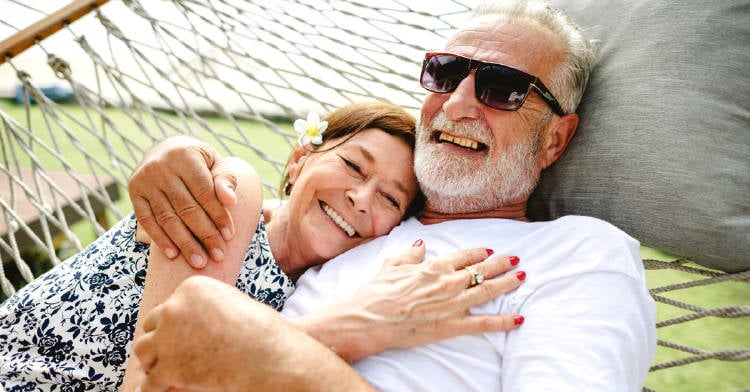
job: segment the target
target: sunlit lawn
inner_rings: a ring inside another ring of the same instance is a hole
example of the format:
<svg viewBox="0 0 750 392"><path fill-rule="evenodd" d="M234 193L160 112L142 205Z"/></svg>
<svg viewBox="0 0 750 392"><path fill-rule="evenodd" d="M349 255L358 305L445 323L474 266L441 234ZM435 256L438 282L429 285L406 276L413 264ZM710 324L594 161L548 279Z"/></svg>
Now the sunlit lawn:
<svg viewBox="0 0 750 392"><path fill-rule="evenodd" d="M750 390L750 365L749 361L729 362L710 359L704 361L651 372L646 380L646 386L657 391L702 392ZM708 317L701 319L657 329L657 338L707 351L715 351L744 348L750 348L750 318L729 318ZM750 285L746 282L724 282L719 284L682 289L660 295L709 309L728 306L750 305ZM705 278L688 273L672 270L659 270L646 272L649 288L657 287ZM659 346L656 353L655 364L686 358L693 355ZM692 313L668 305L657 303L657 312L658 322ZM648 258L671 260L671 256L643 247L641 256Z"/></svg>
<svg viewBox="0 0 750 392"><path fill-rule="evenodd" d="M0 109L23 127L32 131L33 138L23 136L24 143L34 150L34 155L44 169L62 171L67 165L76 172L92 173L109 178L108 171L124 183L146 150L168 134L178 134L182 130L210 143L218 148L222 154L227 155L227 149L251 163L255 169L270 186L277 186L281 176L279 170L260 157L243 143L238 142L238 133L245 134L253 145L275 160L284 162L291 150L289 142L283 137L256 122L238 119L235 126L225 119L212 115L203 116L200 123L194 120L180 120L174 114L162 112L149 113L137 112L131 117L115 109L105 109L106 116L113 125L101 128L107 130L91 133L89 124L104 124L95 112L82 110L79 106L71 104L61 104L55 115L43 115L35 104L28 119L25 107L7 99L0 99ZM4 126L0 125L2 146L0 153L0 164L30 166L29 154L13 140ZM79 222L71 226L73 232L84 246L94 240L96 235L89 222ZM125 188L121 188L115 206L121 216L133 210ZM76 248L63 242L57 255L62 259L75 252ZM217 134L232 135L232 139L223 139L220 144L206 128L214 130ZM282 132L291 133L292 129L290 122L276 121ZM29 263L35 277L46 267ZM122 162L114 164L109 153L110 148L115 151ZM13 275L14 266L4 261L7 276ZM108 220L111 225L119 218L108 210ZM277 194L266 188L266 197L273 197ZM171 130L165 123L179 124ZM55 116L61 119L62 127L55 120ZM50 146L53 152L47 151L43 146ZM5 296L0 290L0 302ZM82 127L78 121L87 125Z"/></svg>
<svg viewBox="0 0 750 392"><path fill-rule="evenodd" d="M747 361L730 363L713 360L708 360L671 369L662 370L650 373L645 386L660 391L698 392L709 391L731 391L750 389L750 366ZM747 317L740 319L721 319L711 317L696 321L658 329L659 338L710 351L733 348L750 348L750 321ZM741 304L750 305L750 291L747 283L731 283L667 293L668 297L709 308ZM251 140L266 153L278 160L285 160L290 150L289 144L279 135L269 131L266 127L253 122L239 120L238 125L251 136ZM647 272L649 287L656 287L696 278L689 274L669 270ZM244 150L240 147L237 154L249 160L263 177L272 184L277 184L281 175L249 150ZM131 152L134 162L138 161L142 152L154 143L155 138L139 132L134 132L128 136ZM101 147L95 136L72 130L88 152L100 156L100 162L108 162L107 151ZM78 158L69 139L63 137L58 140L66 157L77 170L88 172L88 166L82 155ZM25 109L7 100L0 100L0 109L25 125L26 117ZM655 364L689 356L679 351L658 347ZM688 312L658 303L657 307L659 320L669 319ZM232 125L224 119L210 116L204 119L210 127L222 132L226 130L231 132ZM40 132L41 138L49 140L50 136L45 133L46 125L35 109L32 118L32 127ZM92 241L95 237L89 225L77 225L74 230L84 243ZM113 110L107 113L120 128L131 126L133 120ZM45 167L59 168L59 160L49 154L39 153ZM117 204L119 210L123 213L132 210L124 190ZM196 135L207 140L211 139L210 134L193 121L188 126L199 130ZM83 113L75 106L66 104L65 109L80 119ZM645 248L643 254L645 258L659 258L663 255ZM279 122L280 126L290 133L291 129L289 122ZM123 148L128 143L115 141L114 145ZM160 113L164 118L175 117L168 114Z"/></svg>

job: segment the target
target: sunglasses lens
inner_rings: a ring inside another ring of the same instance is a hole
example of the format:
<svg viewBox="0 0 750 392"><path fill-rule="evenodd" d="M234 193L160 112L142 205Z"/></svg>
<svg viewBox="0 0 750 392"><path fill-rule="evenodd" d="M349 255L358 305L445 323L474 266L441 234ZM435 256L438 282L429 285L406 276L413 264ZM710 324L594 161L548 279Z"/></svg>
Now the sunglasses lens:
<svg viewBox="0 0 750 392"><path fill-rule="evenodd" d="M503 110L516 110L521 107L530 91L531 85L535 78L519 70L499 64L485 63L478 61L472 63L470 59L450 54L433 54L425 61L420 79L421 85L427 90L437 93L449 93L455 90L463 79L467 77L472 69L476 68L475 92L478 100L491 108Z"/></svg>
<svg viewBox="0 0 750 392"><path fill-rule="evenodd" d="M476 75L476 84L477 98L483 103L495 109L508 110L515 110L521 107L530 89L530 81L526 75L515 69L498 65L486 65L479 69Z"/></svg>
<svg viewBox="0 0 750 392"><path fill-rule="evenodd" d="M468 74L469 70L469 63L468 59L447 55L438 54L428 58L423 68L421 79L421 83L424 88L430 91L440 93L445 93L453 91Z"/></svg>

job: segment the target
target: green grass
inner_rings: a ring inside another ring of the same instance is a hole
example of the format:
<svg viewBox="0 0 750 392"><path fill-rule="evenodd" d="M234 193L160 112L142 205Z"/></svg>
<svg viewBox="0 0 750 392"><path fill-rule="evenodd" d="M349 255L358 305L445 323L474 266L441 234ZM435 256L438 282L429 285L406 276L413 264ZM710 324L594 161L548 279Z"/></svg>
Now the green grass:
<svg viewBox="0 0 750 392"><path fill-rule="evenodd" d="M265 126L253 121L236 119L236 127L223 117L208 115L202 117L204 124L192 119L182 120L169 112L136 112L133 119L117 109L103 109L110 122L104 122L89 109L89 118L79 106L72 104L60 104L62 111L70 115L60 117L64 126L60 126L51 115L44 116L36 105L32 106L29 125L25 107L7 99L0 99L0 108L23 126L32 130L36 136L52 147L55 140L59 152L74 170L86 173L92 171L84 152L88 152L110 169L115 170L108 158L107 145L111 145L125 165L133 166L141 159L143 152L168 135L189 134L213 144L224 156L230 154L242 157L252 164L263 178L275 185L280 180L280 173L241 141L223 139L221 145L207 128L214 130L216 134L231 135L235 139L245 134L250 142L270 157L283 162L291 150L290 144L280 135L271 131ZM34 150L43 167L50 169L64 169L60 159L37 145ZM277 125L286 133L293 133L291 123L287 121L276 121ZM25 153L20 153L18 161L21 165L30 163ZM125 179L132 172L127 166L120 170ZM98 131L94 136L87 128L95 127ZM74 144L68 134L73 134L79 142ZM0 152L0 159L5 159L6 149ZM76 119L87 126L77 125L71 118ZM98 172L98 168L94 167L93 171Z"/></svg>
<svg viewBox="0 0 750 392"><path fill-rule="evenodd" d="M649 373L646 382L646 386L657 391L700 392L736 391L750 389L750 369L747 361L729 362L711 359L703 361L656 371ZM682 324L677 324L657 329L657 338L708 351L717 351L750 347L750 317L732 319L709 317ZM747 282L725 282L718 284L676 290L660 295L709 309L726 306L746 305L750 304L750 288ZM705 279L693 274L672 270L646 271L648 285L652 288L688 281ZM659 346L656 353L654 364L662 363L692 356L684 352ZM657 320L662 321L685 315L691 312L657 302ZM664 254L649 248L642 248L643 258L674 260L674 256Z"/></svg>
<svg viewBox="0 0 750 392"><path fill-rule="evenodd" d="M219 134L232 135L234 139L239 139L239 134L244 134L253 145L275 160L285 162L291 150L290 143L277 133L271 131L266 126L253 121L238 119L236 127L225 118L210 115L202 116L205 125L193 119L181 120L174 114L158 111L153 114L145 112L136 113L134 119L115 109L107 108L104 112L112 125L108 125L89 110L89 118L85 111L75 104L61 104L61 112L69 113L69 117L60 115L62 127L52 117L43 115L37 106L33 104L29 124L25 107L9 99L0 99L0 109L25 127L32 130L34 135L63 156L62 160L53 153L47 151L38 144L31 146L41 166L49 170L64 170L63 160L76 172L101 174L106 170L110 170L124 183L142 157L143 153L168 134L190 134L215 146L221 154L239 156L251 163L265 181L275 187L279 184L281 176L279 170L257 154L244 143L236 140L222 140L220 144L207 127ZM9 141L0 152L0 164L5 164L6 159L22 166L31 164L28 155L15 145L13 141ZM122 213L133 210L123 187L120 191L121 199L115 204ZM285 133L294 133L290 121L279 120L275 122ZM111 163L108 148L112 148L122 160L116 166ZM71 119L95 126L100 131L95 135ZM265 197L274 197L277 195L266 188ZM176 128L165 127L165 123L178 124ZM93 236L82 233L89 243ZM98 162L103 168L91 163ZM86 157L87 152L93 159ZM10 153L15 148L16 154Z"/></svg>
<svg viewBox="0 0 750 392"><path fill-rule="evenodd" d="M705 391L733 391L750 388L750 373L747 362L726 363L714 359L675 368L650 372L645 385L658 391L700 392ZM747 317L742 319L721 319L710 317L705 319L658 329L659 338L711 351L732 348L750 348L750 321ZM134 151L118 153L132 166L140 160L142 152L163 136L158 131L162 122L144 113L139 120L150 133L138 131L139 125L117 110L107 110L107 114L119 130L134 129L125 138L111 137L114 133L109 131L110 140L118 151ZM739 304L750 305L750 291L747 283L728 282L718 285L670 292L664 296L709 308ZM250 140L266 153L278 160L284 161L292 147L278 135L270 131L264 126L250 121L238 120L238 126L249 135ZM270 184L278 184L279 178L278 172L241 143L229 142L228 147L234 154L247 159ZM77 150L59 127L55 127L54 134L60 144L65 160L78 171L90 172L85 156ZM81 142L81 146L103 162L108 162L107 153L99 140L79 127L69 124L70 130ZM650 288L697 278L693 275L671 270L646 272ZM52 138L36 106L32 112L31 126L37 136L50 143ZM24 125L26 116L25 108L6 100L0 100L0 109ZM188 120L181 125L192 134L215 145L215 139L196 121ZM234 128L226 119L206 115L204 119L208 125L222 133L233 133ZM679 351L658 347L654 364L689 356ZM36 153L45 169L62 169L59 159L37 148ZM77 224L72 229L85 245L96 237L89 224ZM657 303L658 319L663 320L682 315L688 312ZM117 204L118 210L124 213L132 209L124 189ZM74 105L63 105L64 110L76 118L85 118L81 109ZM664 255L644 247L642 257L670 259L670 255ZM177 117L168 113L157 113L170 122L178 122ZM281 120L278 124L287 131L291 133L291 123ZM28 159L21 157L20 164L28 164ZM132 170L123 169L125 177ZM276 196L267 191L267 196ZM0 155L0 160L7 157Z"/></svg>
<svg viewBox="0 0 750 392"><path fill-rule="evenodd" d="M263 179L272 186L277 186L281 176L277 168L270 164L240 141L230 140L218 141L207 128L214 130L218 134L229 135L238 140L243 133L256 147L275 160L285 162L292 147L281 135L256 122L238 119L235 126L226 119L210 115L203 116L200 123L194 119L182 120L172 113L160 111L153 113L143 112L135 113L135 119L118 110L111 108L103 109L108 122L104 122L95 112L88 110L89 118L82 108L74 104L60 104L60 110L55 112L59 121L52 115L43 113L37 105L32 106L31 115L27 117L26 108L8 99L0 99L0 109L23 127L31 130L34 138L22 137L23 144L29 145L38 164L48 170L62 170L69 166L74 172L95 173L99 176L109 177L107 170L124 184L145 151L168 134L190 134L215 146L224 155L236 155L250 162ZM5 125L0 125L3 132L0 147L0 165L21 166L30 166L32 160L15 138L9 137ZM97 235L90 223L81 221L70 226L73 232L83 246L93 241ZM48 266L44 255L23 255L36 276ZM125 187L120 187L120 200L115 201L116 209L120 215L128 214L132 209ZM5 262L6 274L19 288L23 283L13 264ZM57 255L61 260L76 252L76 248L63 241ZM275 122L285 133L293 133L290 121L280 120ZM121 161L114 165L110 158L108 148L115 150ZM117 214L108 210L108 221L111 225L117 220ZM265 189L266 198L277 196L271 190ZM179 125L175 128L167 127L166 123ZM96 134L89 132L90 127L98 130ZM0 290L0 302L6 298Z"/></svg>

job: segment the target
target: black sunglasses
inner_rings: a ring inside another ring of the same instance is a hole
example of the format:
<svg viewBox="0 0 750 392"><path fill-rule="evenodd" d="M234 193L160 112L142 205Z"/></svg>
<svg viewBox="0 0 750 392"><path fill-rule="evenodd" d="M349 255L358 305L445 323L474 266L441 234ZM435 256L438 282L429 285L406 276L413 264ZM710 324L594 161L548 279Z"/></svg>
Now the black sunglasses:
<svg viewBox="0 0 750 392"><path fill-rule="evenodd" d="M555 113L561 116L565 115L559 103L552 94L537 77L511 67L499 64L484 62L449 53L437 52L428 52L424 59L420 81L422 87L429 91L437 93L449 93L455 90L464 78L470 74L471 70L476 69L475 78L475 96L482 103L492 108L502 110L518 110L524 103L532 88L536 91Z"/></svg>

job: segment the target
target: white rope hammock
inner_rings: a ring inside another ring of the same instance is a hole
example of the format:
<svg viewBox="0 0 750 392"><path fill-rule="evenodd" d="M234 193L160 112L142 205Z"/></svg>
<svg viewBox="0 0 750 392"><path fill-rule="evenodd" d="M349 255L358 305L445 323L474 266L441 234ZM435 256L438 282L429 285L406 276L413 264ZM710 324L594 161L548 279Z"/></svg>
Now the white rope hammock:
<svg viewBox="0 0 750 392"><path fill-rule="evenodd" d="M21 98L0 100L0 286L5 297L86 244L131 210L126 191L127 179L147 148L167 135L192 134L214 145L224 154L242 156L262 173L268 195L274 195L282 169L295 138L288 120L303 116L311 109L324 112L352 100L382 98L416 111L424 97L416 79L425 49L436 49L453 29L461 24L476 1L433 0L429 1L396 0L366 1L278 0L270 1L210 0L150 1L123 0L75 2L57 22L63 29L44 40L34 40L51 35L41 30L29 36L34 46L8 56L0 67L0 95ZM691 290L747 291L750 272L730 274L700 268L681 260L671 262L644 260L650 279L663 273L680 279L661 287L650 286L659 306L659 352L646 385L666 369L684 378L686 385L704 381L710 374L691 374L690 363L713 361L741 370L739 362L750 359L750 342L746 339L730 347L699 347L685 331L694 330L698 335L705 319L722 318L747 331L750 304L691 304L680 299ZM56 11L43 1L0 0L0 37L7 38ZM72 94L72 101L55 102L53 87ZM73 18L71 8L81 11Z"/></svg>

